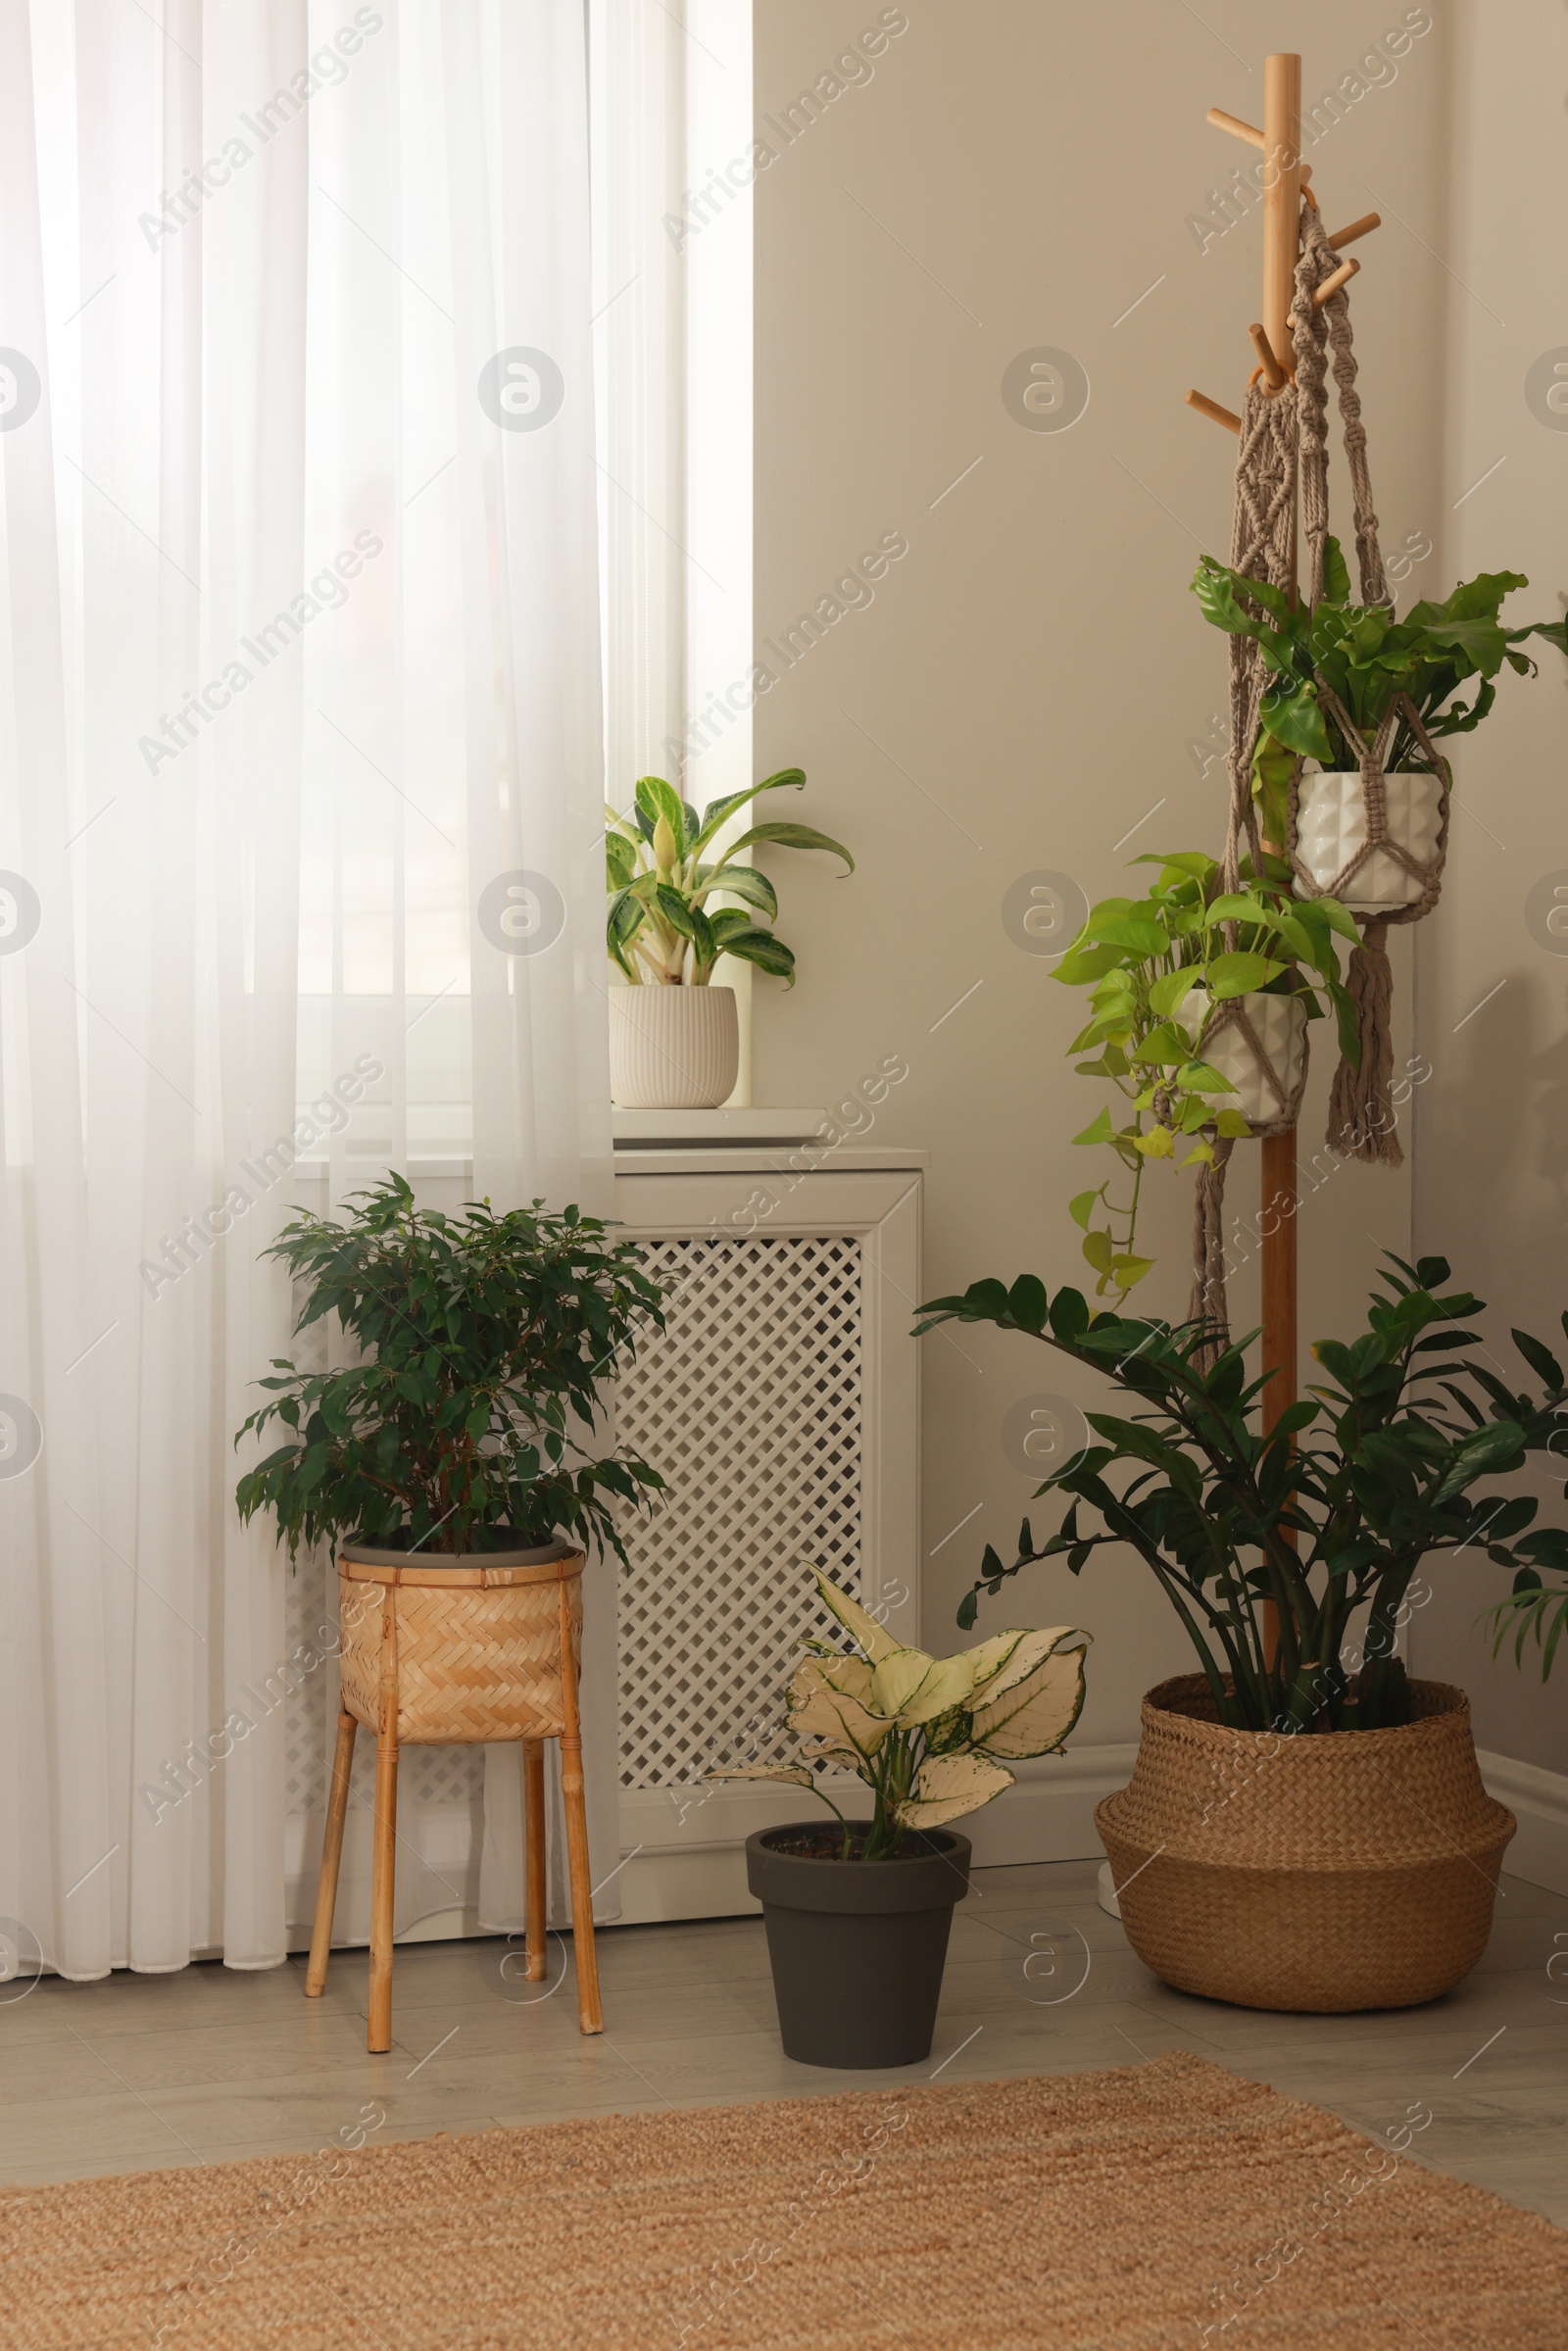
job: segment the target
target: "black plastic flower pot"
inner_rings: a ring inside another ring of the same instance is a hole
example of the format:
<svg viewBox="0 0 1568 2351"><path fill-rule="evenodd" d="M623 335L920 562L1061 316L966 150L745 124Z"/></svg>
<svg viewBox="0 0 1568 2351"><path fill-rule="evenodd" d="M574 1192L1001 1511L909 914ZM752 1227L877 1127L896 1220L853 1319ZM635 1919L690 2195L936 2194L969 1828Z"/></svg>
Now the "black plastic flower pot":
<svg viewBox="0 0 1568 2351"><path fill-rule="evenodd" d="M966 1837L941 1829L909 1835L897 1857L870 1862L837 1857L839 1832L810 1821L751 1835L746 1846L749 1888L762 1905L784 2054L806 2064L838 2069L874 2069L917 2064L931 2051L954 1905L966 1894L972 1847ZM869 1823L850 1824L859 1843Z"/></svg>

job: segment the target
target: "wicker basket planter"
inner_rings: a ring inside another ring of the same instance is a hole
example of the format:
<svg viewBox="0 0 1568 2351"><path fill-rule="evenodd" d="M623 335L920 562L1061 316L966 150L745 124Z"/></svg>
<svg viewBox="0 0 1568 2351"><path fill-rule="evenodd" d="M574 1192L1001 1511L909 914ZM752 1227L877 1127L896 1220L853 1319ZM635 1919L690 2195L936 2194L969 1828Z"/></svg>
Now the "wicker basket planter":
<svg viewBox="0 0 1568 2351"><path fill-rule="evenodd" d="M642 986L609 990L611 1078L612 1102L627 1108L713 1108L723 1104L735 1089L739 1063L739 1034L735 993L730 987Z"/></svg>
<svg viewBox="0 0 1568 2351"><path fill-rule="evenodd" d="M546 1818L543 1741L559 1740L580 2026L585 2034L604 2030L595 1950L577 1688L581 1651L583 1552L568 1543L463 1555L447 1564L423 1554L348 1543L339 1551L341 1697L306 1988L307 1996L321 1996L326 1979L355 1741L361 1724L376 1736L368 2041L371 2054L390 2051L398 1767L402 1745L519 1741L522 1749L526 1875L526 1976L540 1982L546 1974Z"/></svg>
<svg viewBox="0 0 1568 2351"><path fill-rule="evenodd" d="M1415 1720L1397 1729L1291 1738L1235 1731L1221 1725L1202 1676L1183 1676L1155 1687L1143 1701L1143 1739L1130 1785L1099 1805L1095 1818L1112 1867L1128 1939L1144 1964L1176 1988L1258 2009L1333 2013L1419 2004L1448 1991L1474 1967L1488 1943L1501 1855L1516 1830L1513 1814L1487 1795L1479 1775L1464 1692L1442 1683L1412 1682Z"/></svg>
<svg viewBox="0 0 1568 2351"><path fill-rule="evenodd" d="M561 1601L565 1592L576 1659L580 1663L582 1553L564 1542L540 1547L485 1553L482 1564L444 1565L436 1558L355 1543L344 1544L339 1559L342 1633L341 1669L343 1706L371 1732L379 1725L384 1610L394 1611L398 1744L486 1742L559 1736L564 1718L561 1660Z"/></svg>

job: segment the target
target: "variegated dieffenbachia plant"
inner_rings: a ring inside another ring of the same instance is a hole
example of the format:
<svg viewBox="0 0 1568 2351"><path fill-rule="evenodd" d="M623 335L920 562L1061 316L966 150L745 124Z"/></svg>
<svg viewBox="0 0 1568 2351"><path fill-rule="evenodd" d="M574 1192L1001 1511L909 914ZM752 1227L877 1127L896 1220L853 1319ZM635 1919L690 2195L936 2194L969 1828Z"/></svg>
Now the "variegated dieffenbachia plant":
<svg viewBox="0 0 1568 2351"><path fill-rule="evenodd" d="M1073 1627L1003 1632L971 1649L942 1659L899 1642L843 1590L818 1570L814 1577L822 1600L855 1646L848 1652L812 1636L785 1695L789 1726L801 1744L800 1760L766 1761L714 1769L709 1780L771 1780L808 1788L829 1806L844 1827L843 1858L851 1859L853 1827L814 1777L818 1769L849 1767L873 1790L874 1813L859 1859L882 1860L897 1855L905 1831L936 1827L979 1808L1016 1781L1008 1763L1059 1749L1078 1719L1085 1696L1084 1651L1093 1636Z"/></svg>
<svg viewBox="0 0 1568 2351"><path fill-rule="evenodd" d="M697 810L664 779L645 776L636 781L634 807L625 815L607 808L608 954L624 978L633 985L710 986L718 958L727 955L794 984L795 956L770 926L779 909L773 884L763 872L735 858L755 844L826 851L842 858L848 875L856 862L846 847L811 827L787 820L753 824L721 849L717 838L742 808L766 791L806 788L805 771L790 767ZM712 903L723 896L741 899L740 907Z"/></svg>

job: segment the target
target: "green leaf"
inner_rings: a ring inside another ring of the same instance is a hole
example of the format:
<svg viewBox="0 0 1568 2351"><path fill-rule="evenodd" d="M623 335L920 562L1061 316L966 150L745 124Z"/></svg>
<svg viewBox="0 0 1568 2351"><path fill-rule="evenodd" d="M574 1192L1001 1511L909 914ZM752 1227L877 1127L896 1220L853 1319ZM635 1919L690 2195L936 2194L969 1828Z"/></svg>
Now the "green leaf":
<svg viewBox="0 0 1568 2351"><path fill-rule="evenodd" d="M663 779L649 776L638 779L635 789L637 807L648 822L649 838L661 814L667 820L682 855L686 854L683 803L673 788Z"/></svg>
<svg viewBox="0 0 1568 2351"><path fill-rule="evenodd" d="M1115 1138L1107 1106L1102 1106L1094 1121L1082 1133L1071 1139L1075 1146L1087 1146L1112 1142Z"/></svg>
<svg viewBox="0 0 1568 2351"><path fill-rule="evenodd" d="M1461 1441L1454 1450L1453 1464L1435 1490L1432 1500L1442 1503L1455 1496L1478 1478L1514 1465L1524 1452L1524 1432L1513 1422L1493 1422Z"/></svg>
<svg viewBox="0 0 1568 2351"><path fill-rule="evenodd" d="M1150 1009L1162 1020L1174 1017L1201 975L1197 967L1188 965L1161 976L1152 983L1149 992Z"/></svg>
<svg viewBox="0 0 1568 2351"><path fill-rule="evenodd" d="M1511 1333L1516 1347L1530 1366L1553 1394L1560 1394L1563 1388L1563 1371L1557 1360L1543 1344L1524 1332L1514 1329Z"/></svg>
<svg viewBox="0 0 1568 2351"><path fill-rule="evenodd" d="M1110 1270L1119 1288L1125 1292L1144 1278L1152 1267L1154 1260L1128 1253L1122 1253L1113 1257Z"/></svg>
<svg viewBox="0 0 1568 2351"><path fill-rule="evenodd" d="M804 771L795 766L776 772L760 782L709 804L703 812L701 826L690 847L692 852L699 852L710 844L727 819L760 793L778 789L804 789L807 779Z"/></svg>
<svg viewBox="0 0 1568 2351"><path fill-rule="evenodd" d="M1082 1253L1093 1269L1102 1276L1110 1274L1114 1251L1110 1234L1102 1229L1087 1232L1082 1247Z"/></svg>
<svg viewBox="0 0 1568 2351"><path fill-rule="evenodd" d="M1348 604L1350 589L1349 573L1338 539L1330 535L1325 540L1323 574L1323 597L1326 602L1338 605Z"/></svg>
<svg viewBox="0 0 1568 2351"><path fill-rule="evenodd" d="M1211 995L1219 1001L1260 990L1287 966L1260 955L1235 952L1217 955L1206 966L1206 978Z"/></svg>
<svg viewBox="0 0 1568 2351"><path fill-rule="evenodd" d="M1170 940L1166 928L1151 914L1111 914L1096 924L1091 916L1092 933L1102 945L1121 948L1140 957L1159 955L1169 952Z"/></svg>
<svg viewBox="0 0 1568 2351"><path fill-rule="evenodd" d="M1260 716L1268 734L1280 745L1300 756L1317 758L1327 767L1333 767L1334 756L1331 740L1316 699L1315 687L1309 682L1298 682L1265 691L1260 700Z"/></svg>
<svg viewBox="0 0 1568 2351"><path fill-rule="evenodd" d="M847 871L854 871L855 861L850 852L842 844L811 827L798 824L776 822L758 825L745 832L728 848L715 870L720 873L725 869L726 862L742 849L760 842L809 850L825 851L843 857Z"/></svg>
<svg viewBox="0 0 1568 2351"><path fill-rule="evenodd" d="M771 880L758 869L743 865L725 865L719 870L718 879L710 885L741 899L748 905L773 917L778 914L778 902Z"/></svg>
<svg viewBox="0 0 1568 2351"><path fill-rule="evenodd" d="M771 932L759 928L751 928L727 937L723 943L723 953L750 963L770 975L784 978L790 985L794 984L795 958L792 951Z"/></svg>
<svg viewBox="0 0 1568 2351"><path fill-rule="evenodd" d="M1068 1211L1073 1221L1086 1230L1089 1220L1097 1202L1102 1199L1104 1187L1079 1194L1070 1202Z"/></svg>
<svg viewBox="0 0 1568 2351"><path fill-rule="evenodd" d="M1016 1280L1008 1294L1008 1313L1023 1330L1039 1334L1044 1328L1047 1319L1048 1296L1045 1286L1034 1275L1023 1275Z"/></svg>
<svg viewBox="0 0 1568 2351"><path fill-rule="evenodd" d="M1289 617L1288 608L1275 590L1222 565L1209 556L1203 556L1190 584L1207 620L1229 633L1247 635L1256 639L1265 658L1276 669L1290 670L1295 652L1290 640L1247 609L1243 598L1252 599L1283 620Z"/></svg>
<svg viewBox="0 0 1568 2351"><path fill-rule="evenodd" d="M1089 1326L1090 1316L1088 1305L1081 1294L1069 1288L1057 1289L1053 1298L1050 1310L1050 1321L1053 1334L1063 1346L1072 1347Z"/></svg>

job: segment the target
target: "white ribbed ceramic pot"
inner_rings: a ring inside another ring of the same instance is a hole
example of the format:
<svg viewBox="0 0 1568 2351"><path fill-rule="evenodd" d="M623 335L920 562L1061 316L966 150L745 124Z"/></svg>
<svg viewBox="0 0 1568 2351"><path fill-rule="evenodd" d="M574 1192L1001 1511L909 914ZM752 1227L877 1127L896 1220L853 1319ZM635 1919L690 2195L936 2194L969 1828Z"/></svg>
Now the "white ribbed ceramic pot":
<svg viewBox="0 0 1568 2351"><path fill-rule="evenodd" d="M1302 773L1298 792L1296 848L1298 856L1320 892L1328 893L1367 840L1363 782L1359 771ZM1424 868L1430 867L1436 857L1442 820L1442 778L1430 772L1397 771L1384 777L1389 835ZM1359 912L1396 911L1420 898L1426 883L1384 851L1376 848L1343 888L1344 904Z"/></svg>
<svg viewBox="0 0 1568 2351"><path fill-rule="evenodd" d="M1289 1100L1299 1080L1306 1044L1306 1007L1301 998L1257 992L1244 995L1239 1002L1278 1080L1283 1095ZM1200 1042L1200 1056L1236 1087L1235 1095L1220 1098L1219 1106L1238 1110L1253 1124L1267 1124L1279 1116L1281 1107L1242 1030L1229 1022Z"/></svg>
<svg viewBox="0 0 1568 2351"><path fill-rule="evenodd" d="M612 1097L617 1106L640 1109L701 1109L720 1107L734 1090L740 1061L736 996L730 987L640 985L609 990Z"/></svg>

